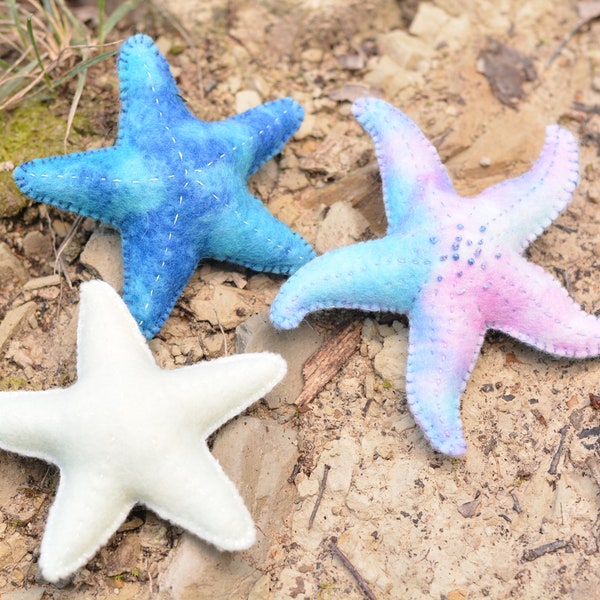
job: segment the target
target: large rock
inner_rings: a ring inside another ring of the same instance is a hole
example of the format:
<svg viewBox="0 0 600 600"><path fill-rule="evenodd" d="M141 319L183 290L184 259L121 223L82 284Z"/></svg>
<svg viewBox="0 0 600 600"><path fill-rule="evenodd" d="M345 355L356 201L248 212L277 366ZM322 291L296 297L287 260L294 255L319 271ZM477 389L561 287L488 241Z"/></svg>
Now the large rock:
<svg viewBox="0 0 600 600"><path fill-rule="evenodd" d="M264 294L237 288L229 285L217 285L202 286L190 299L190 308L198 320L207 321L214 326L220 326L227 330L233 329L239 325L251 315L265 309Z"/></svg>
<svg viewBox="0 0 600 600"><path fill-rule="evenodd" d="M213 448L213 453L229 477L234 481L254 518L257 530L257 543L250 549L242 553L219 552L212 546L188 534L184 535L179 545L175 550L170 564L159 580L160 600L191 600L215 598L226 598L230 600L246 600L251 590L263 575L259 569L266 559L279 531L287 526L287 522L293 512L295 489L287 480L298 457L296 432L273 422L265 422L256 418L246 417L230 422L219 432Z"/></svg>
<svg viewBox="0 0 600 600"><path fill-rule="evenodd" d="M315 244L315 248L318 253L324 253L335 248L349 245L359 241L368 228L369 224L366 218L356 209L349 203L344 201L338 201L331 206L324 219L319 226L316 237Z"/></svg>
<svg viewBox="0 0 600 600"><path fill-rule="evenodd" d="M109 228L102 227L94 231L80 257L81 263L92 273L108 283L117 291L121 291L123 286L123 273L121 243L121 238L118 232Z"/></svg>
<svg viewBox="0 0 600 600"><path fill-rule="evenodd" d="M268 313L264 312L253 316L236 329L236 352L257 352L268 351L280 354L286 360L288 368L286 378L264 397L270 408L277 408L286 404L293 404L301 392L304 384L302 370L305 362L321 345L324 339L304 320L297 328L288 331L278 330L270 323Z"/></svg>

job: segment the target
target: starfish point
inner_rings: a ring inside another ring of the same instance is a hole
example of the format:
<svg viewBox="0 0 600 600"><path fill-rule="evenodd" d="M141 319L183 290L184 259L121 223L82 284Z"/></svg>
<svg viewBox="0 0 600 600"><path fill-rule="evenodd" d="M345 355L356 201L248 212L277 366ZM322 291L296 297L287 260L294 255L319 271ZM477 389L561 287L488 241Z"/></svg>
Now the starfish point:
<svg viewBox="0 0 600 600"><path fill-rule="evenodd" d="M15 169L14 178L19 188L32 199L109 223L121 232L124 273L123 297L145 335L150 338L158 332L200 260L207 258L233 262L256 270L285 274L291 274L314 256L313 250L302 238L273 216L247 188L247 180L265 162L278 153L303 120L303 110L294 100L286 98L262 105L221 122L201 122L189 112L180 95L167 63L149 37L136 34L121 46L118 62L122 106L117 140L112 147L26 162Z"/></svg>
<svg viewBox="0 0 600 600"><path fill-rule="evenodd" d="M0 392L0 448L51 462L60 468L61 476L56 498L50 511L41 547L40 565L43 576L50 581L62 580L87 562L118 528L136 502L145 505L163 517L224 550L240 550L251 546L256 537L252 519L235 487L210 452L205 441L216 429L260 398L282 379L287 368L281 356L268 353L236 355L173 370L158 369L137 325L119 296L108 284L98 281L82 285L78 335L78 379L70 388L41 391Z"/></svg>
<svg viewBox="0 0 600 600"><path fill-rule="evenodd" d="M578 148L572 133L555 125L547 128L543 151L529 172L489 188L477 196L468 198L458 196L436 151L412 120L382 100L360 99L353 106L354 115L373 139L381 172L388 225L386 237L334 250L311 261L285 282L271 307L271 321L280 328L294 328L312 310L340 307L407 313L410 325L406 388L408 405L433 448L450 455L462 455L466 449L460 417L460 397L477 358L487 329L496 329L545 352L563 357L589 357L600 354L600 320L584 312L553 277L521 256L528 244L543 231L568 203L578 181Z"/></svg>

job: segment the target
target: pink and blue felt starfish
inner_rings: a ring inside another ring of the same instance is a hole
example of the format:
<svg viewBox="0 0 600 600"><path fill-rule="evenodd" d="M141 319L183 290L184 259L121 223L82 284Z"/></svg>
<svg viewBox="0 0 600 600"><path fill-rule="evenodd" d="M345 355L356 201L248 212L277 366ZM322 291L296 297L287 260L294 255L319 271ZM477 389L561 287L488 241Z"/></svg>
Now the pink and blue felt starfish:
<svg viewBox="0 0 600 600"><path fill-rule="evenodd" d="M336 307L407 313L410 325L406 388L409 407L434 449L450 455L462 455L466 449L460 417L460 397L477 358L487 329L499 330L542 351L565 357L589 357L600 354L600 320L582 311L555 279L521 255L529 243L542 232L568 203L578 181L578 148L572 133L555 125L547 128L543 152L528 173L491 187L476 197L459 197L436 151L415 124L401 112L380 99L360 99L353 106L354 115L373 139L381 172L388 230L384 238L330 251L305 265L283 285L271 308L271 321L280 328L293 328L311 311Z"/></svg>
<svg viewBox="0 0 600 600"><path fill-rule="evenodd" d="M136 34L121 46L118 62L122 106L117 140L111 147L63 156L34 160L18 166L13 175L19 188L35 200L109 223L121 232L124 270L124 299L144 334L149 338L158 332L200 260L206 258L233 262L257 270L285 274L291 274L314 256L314 251L300 236L270 214L264 205L248 191L247 180L264 163L280 151L289 137L298 129L303 117L303 109L292 99L280 99L220 122L201 122L190 113L180 95L167 63L149 37Z"/></svg>

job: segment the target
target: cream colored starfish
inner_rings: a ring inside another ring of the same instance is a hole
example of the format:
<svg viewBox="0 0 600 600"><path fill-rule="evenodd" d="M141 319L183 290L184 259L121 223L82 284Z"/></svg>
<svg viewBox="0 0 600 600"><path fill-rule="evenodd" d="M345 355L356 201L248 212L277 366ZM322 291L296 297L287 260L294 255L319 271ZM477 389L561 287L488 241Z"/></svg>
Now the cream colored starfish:
<svg viewBox="0 0 600 600"><path fill-rule="evenodd" d="M137 324L116 292L99 280L82 285L78 335L78 381L67 389L0 393L0 448L56 463L62 472L55 502L51 508L41 548L40 565L44 577L51 582L64 578L86 563L120 526L135 503L142 503L162 517L186 529L223 550L240 550L249 547L256 540L252 519L233 483L210 453L205 440L216 429L267 393L286 373L285 361L278 355L267 353L238 355L172 370L162 370L156 365Z"/></svg>

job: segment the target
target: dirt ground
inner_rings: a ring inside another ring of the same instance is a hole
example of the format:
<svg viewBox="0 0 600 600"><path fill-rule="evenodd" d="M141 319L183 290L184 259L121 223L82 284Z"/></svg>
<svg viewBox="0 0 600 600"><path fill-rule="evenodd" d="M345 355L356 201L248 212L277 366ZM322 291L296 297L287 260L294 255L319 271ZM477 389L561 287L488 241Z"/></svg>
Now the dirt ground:
<svg viewBox="0 0 600 600"><path fill-rule="evenodd" d="M257 548L237 555L220 554L140 507L92 561L61 587L43 584L36 563L45 520L59 478L54 466L0 452L0 598L600 598L600 360L555 360L497 333L489 333L461 403L468 450L464 459L451 459L433 452L406 408L403 379L407 335L406 321L396 315L340 311L314 315L297 338L277 338L301 387L253 406L244 418L225 426L213 443L225 469L240 486L262 535ZM350 115L350 104L357 96L378 95L410 114L438 148L460 193L471 194L530 167L543 144L544 126L558 122L576 133L581 145L581 181L572 204L527 251L526 255L558 278L587 312L600 314L600 19L582 26L555 57L561 41L584 13L600 4L552 0L174 0L130 15L114 35L121 40L139 30L153 35L170 62L187 105L200 119L224 118L259 102L290 94L306 108L305 124L278 157L252 179L252 188L277 216L300 232L322 253L331 246L381 236L386 227L370 139ZM67 233L74 216L31 204L16 215L0 218L0 389L43 389L67 385L76 378L76 326L79 282L98 276L119 279L106 265L118 239L87 220L79 229L62 256L63 277L55 277L55 251ZM150 344L157 360L165 368L213 358L247 346L272 347L268 341L256 341L256 325L242 324L267 309L282 280L215 262L200 268L184 292L167 324ZM118 116L118 82L113 59L92 68L82 100L83 125L71 137L69 152L108 145L114 141ZM305 361L316 350L323 364L343 363L322 389L306 389L309 402L299 409L294 402L303 385L300 374ZM46 102L52 117L66 118L72 89L64 88L61 97ZM26 158L44 156L46 147L27 149Z"/></svg>

